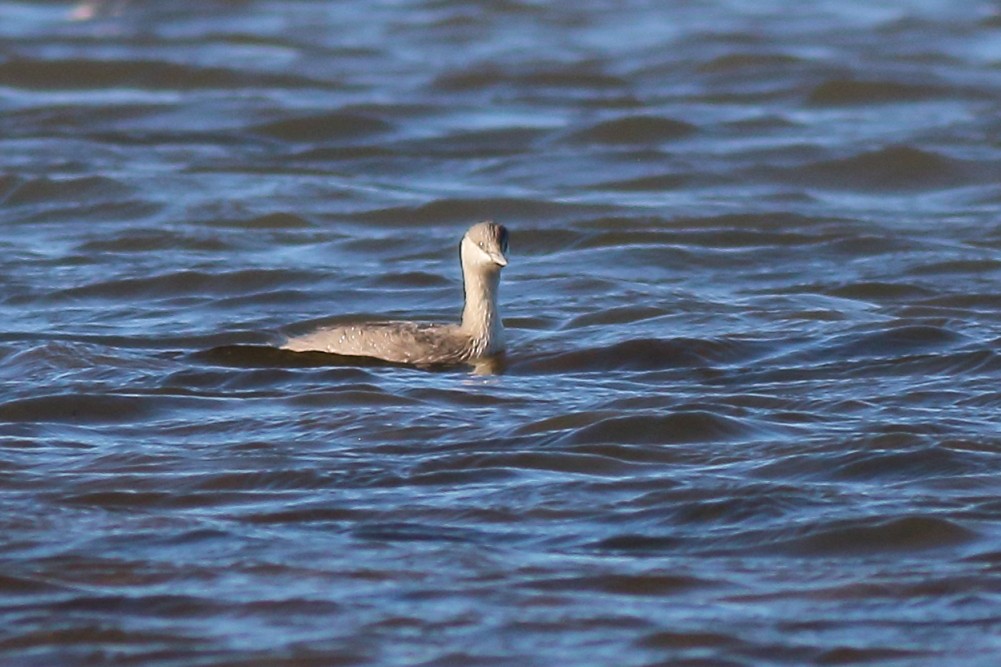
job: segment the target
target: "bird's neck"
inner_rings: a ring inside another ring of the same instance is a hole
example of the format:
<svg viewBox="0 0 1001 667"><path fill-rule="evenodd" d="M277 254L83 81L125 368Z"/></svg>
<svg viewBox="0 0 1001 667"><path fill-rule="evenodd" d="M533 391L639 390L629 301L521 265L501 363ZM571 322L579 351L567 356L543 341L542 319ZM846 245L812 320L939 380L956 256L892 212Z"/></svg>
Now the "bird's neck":
<svg viewBox="0 0 1001 667"><path fill-rule="evenodd" d="M500 276L500 271L485 271L464 265L463 275L465 298L461 327L464 333L468 334L477 346L482 348L482 354L491 354L503 350L503 326L498 310L497 302Z"/></svg>

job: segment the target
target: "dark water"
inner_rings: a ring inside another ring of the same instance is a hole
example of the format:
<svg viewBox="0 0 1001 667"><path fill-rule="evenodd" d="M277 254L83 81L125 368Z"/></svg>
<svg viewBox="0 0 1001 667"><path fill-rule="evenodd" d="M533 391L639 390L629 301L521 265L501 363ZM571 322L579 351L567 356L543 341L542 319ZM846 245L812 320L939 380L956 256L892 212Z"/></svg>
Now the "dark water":
<svg viewBox="0 0 1001 667"><path fill-rule="evenodd" d="M953 0L625 2L402 0L373 2L111 2L92 11L54 2L0 2L0 665L996 665L1001 658L1001 4ZM459 312L458 237L471 222L491 217L512 229L512 252L501 295L511 348L504 374L486 376L290 358L261 350L286 336L348 315L451 319Z"/></svg>

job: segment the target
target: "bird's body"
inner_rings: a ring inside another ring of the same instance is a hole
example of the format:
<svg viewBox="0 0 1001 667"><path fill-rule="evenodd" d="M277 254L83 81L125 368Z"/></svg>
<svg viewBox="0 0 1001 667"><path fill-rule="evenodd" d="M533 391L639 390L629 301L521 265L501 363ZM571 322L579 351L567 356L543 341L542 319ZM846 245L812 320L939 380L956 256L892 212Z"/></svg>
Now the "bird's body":
<svg viewBox="0 0 1001 667"><path fill-rule="evenodd" d="M301 352L316 351L348 356L370 357L392 362L425 366L455 364L495 357L505 350L504 328L498 311L497 299L501 269L507 264L506 256L508 232L503 226L490 222L483 222L471 227L460 244L460 251L465 297L461 324L437 324L400 321L355 323L323 328L287 341L283 349Z"/></svg>
<svg viewBox="0 0 1001 667"><path fill-rule="evenodd" d="M345 325L319 329L311 333L289 340L284 347L294 351L319 351L347 356L361 356L375 358L397 363L428 365L459 363L479 356L476 343L472 337L463 333L460 326L443 324L397 321L387 321Z"/></svg>

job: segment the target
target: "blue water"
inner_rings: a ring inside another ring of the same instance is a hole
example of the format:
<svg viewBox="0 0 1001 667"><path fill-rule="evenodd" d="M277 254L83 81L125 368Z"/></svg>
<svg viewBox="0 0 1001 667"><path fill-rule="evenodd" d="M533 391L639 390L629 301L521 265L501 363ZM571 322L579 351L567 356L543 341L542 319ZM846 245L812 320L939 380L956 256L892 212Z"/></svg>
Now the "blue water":
<svg viewBox="0 0 1001 667"><path fill-rule="evenodd" d="M1001 657L1001 440L999 434L1001 203L1001 9L992 2L663 3L407 2L0 2L0 665L995 665ZM468 225L490 217L511 229L511 250L500 293L509 346L504 364L485 376L463 367L430 371L274 350L287 336L332 322L374 318L455 321L462 297L456 245Z"/></svg>

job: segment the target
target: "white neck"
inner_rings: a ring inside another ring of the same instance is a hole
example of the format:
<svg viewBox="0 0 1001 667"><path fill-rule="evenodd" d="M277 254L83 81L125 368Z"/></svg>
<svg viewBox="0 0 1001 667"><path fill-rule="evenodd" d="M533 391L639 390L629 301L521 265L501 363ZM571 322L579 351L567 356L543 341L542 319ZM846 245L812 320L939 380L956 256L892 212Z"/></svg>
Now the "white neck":
<svg viewBox="0 0 1001 667"><path fill-rule="evenodd" d="M463 272L465 299L462 317L461 329L472 338L474 346L479 354L486 355L498 353L504 349L504 331L497 304L500 275L499 269L489 268L463 261Z"/></svg>

